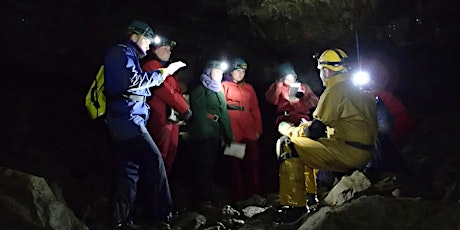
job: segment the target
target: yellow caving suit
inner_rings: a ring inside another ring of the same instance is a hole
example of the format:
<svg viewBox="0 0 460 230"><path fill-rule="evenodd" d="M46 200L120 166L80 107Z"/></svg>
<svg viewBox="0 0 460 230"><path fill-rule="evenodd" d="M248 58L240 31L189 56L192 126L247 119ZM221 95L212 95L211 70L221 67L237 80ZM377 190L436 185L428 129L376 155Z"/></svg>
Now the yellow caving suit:
<svg viewBox="0 0 460 230"><path fill-rule="evenodd" d="M348 172L355 169L361 169L368 163L372 150L352 146L345 142L353 142L369 146L373 146L377 135L377 121L375 97L371 94L362 90L355 86L347 74L339 74L326 81L326 87L312 116L327 126L327 137L314 140L307 137L304 130L311 122L294 127L289 125L279 126L280 133L289 137L295 148L300 158L287 158L280 166L280 204L285 205L299 207L306 205L306 193L317 194L316 175L319 170L326 170L342 172ZM304 182L304 191L299 190Z"/></svg>

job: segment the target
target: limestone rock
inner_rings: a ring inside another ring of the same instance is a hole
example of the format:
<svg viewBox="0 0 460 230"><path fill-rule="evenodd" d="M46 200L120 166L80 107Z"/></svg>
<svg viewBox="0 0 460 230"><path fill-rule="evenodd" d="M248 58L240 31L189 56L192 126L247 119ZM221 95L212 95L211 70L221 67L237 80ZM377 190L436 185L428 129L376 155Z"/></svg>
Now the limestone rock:
<svg viewBox="0 0 460 230"><path fill-rule="evenodd" d="M6 168L0 168L0 200L0 226L4 229L25 229L36 230L34 229L59 230L65 229L72 230L89 230L80 220L76 218L73 212L62 202L58 200L47 183L44 178L31 175L18 171Z"/></svg>

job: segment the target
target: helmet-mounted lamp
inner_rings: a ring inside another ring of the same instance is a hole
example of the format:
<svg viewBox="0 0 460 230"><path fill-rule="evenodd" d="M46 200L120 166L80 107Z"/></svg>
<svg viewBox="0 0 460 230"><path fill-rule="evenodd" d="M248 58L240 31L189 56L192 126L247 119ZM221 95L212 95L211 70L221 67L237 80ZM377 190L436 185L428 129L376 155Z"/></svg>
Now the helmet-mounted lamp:
<svg viewBox="0 0 460 230"><path fill-rule="evenodd" d="M352 79L353 83L361 87L367 85L370 81L370 74L369 76L368 72L360 70L353 75Z"/></svg>
<svg viewBox="0 0 460 230"><path fill-rule="evenodd" d="M225 72L228 68L228 63L224 61L223 60L220 64L220 69Z"/></svg>

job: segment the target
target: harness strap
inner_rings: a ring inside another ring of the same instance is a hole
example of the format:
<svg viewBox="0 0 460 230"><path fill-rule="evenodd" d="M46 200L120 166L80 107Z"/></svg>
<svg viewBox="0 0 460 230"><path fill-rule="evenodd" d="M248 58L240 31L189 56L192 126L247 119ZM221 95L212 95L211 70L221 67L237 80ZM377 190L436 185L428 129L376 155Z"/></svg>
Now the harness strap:
<svg viewBox="0 0 460 230"><path fill-rule="evenodd" d="M294 146L294 145L287 136L284 136L280 138L282 142L280 146L281 149L280 150L281 153L279 157L279 160L285 160L289 158L298 158L299 156ZM287 146L289 147L291 151L289 152L283 151L283 146Z"/></svg>
<svg viewBox="0 0 460 230"><path fill-rule="evenodd" d="M244 106L240 106L232 105L228 104L227 107L227 109L231 110L235 110L244 111Z"/></svg>
<svg viewBox="0 0 460 230"><path fill-rule="evenodd" d="M219 116L215 114L208 114L210 113L206 114L207 118L214 121L214 122L218 122L219 118Z"/></svg>
<svg viewBox="0 0 460 230"><path fill-rule="evenodd" d="M374 145L367 145L357 142L345 141L345 143L353 147L364 150L370 151L374 149Z"/></svg>

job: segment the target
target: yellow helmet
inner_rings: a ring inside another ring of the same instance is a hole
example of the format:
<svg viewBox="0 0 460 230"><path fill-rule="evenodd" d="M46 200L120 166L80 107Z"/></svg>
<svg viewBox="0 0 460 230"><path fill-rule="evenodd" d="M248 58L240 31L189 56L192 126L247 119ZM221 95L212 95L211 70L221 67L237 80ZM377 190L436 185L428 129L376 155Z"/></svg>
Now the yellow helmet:
<svg viewBox="0 0 460 230"><path fill-rule="evenodd" d="M337 48L335 49L329 49L323 52L319 58L316 60L318 60L318 64L317 69L327 68L334 71L342 71L346 70L346 65L345 67L347 57L349 56L342 50Z"/></svg>

